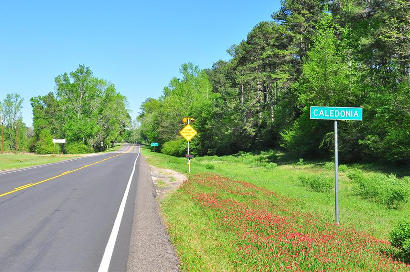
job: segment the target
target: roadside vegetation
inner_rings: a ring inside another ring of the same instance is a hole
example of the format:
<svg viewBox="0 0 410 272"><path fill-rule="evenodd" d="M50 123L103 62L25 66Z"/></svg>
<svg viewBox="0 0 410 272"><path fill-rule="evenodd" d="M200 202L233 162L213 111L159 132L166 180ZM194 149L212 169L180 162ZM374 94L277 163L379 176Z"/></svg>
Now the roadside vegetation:
<svg viewBox="0 0 410 272"><path fill-rule="evenodd" d="M60 154L54 154L40 155L32 153L4 153L0 155L0 170L4 170L21 168L33 166L43 164L52 163L60 161L78 157L78 155Z"/></svg>
<svg viewBox="0 0 410 272"><path fill-rule="evenodd" d="M334 270L355 271L409 271L410 267L401 262L408 262L410 245L410 162L409 31L409 4L402 0L382 1L303 1L283 0L279 10L272 13L272 20L258 23L241 42L229 48L230 59L217 61L211 68L202 70L190 63L181 65L180 77L171 79L159 98L149 98L142 104L138 127L139 143L158 143L159 147L142 150L152 164L186 173L186 142L177 134L184 126L182 119L188 117L195 119L191 125L199 132L190 143L190 153L196 157L192 160L192 174L176 193L165 199L161 205L171 237L181 258L184 270L209 271L316 271ZM364 121L338 121L340 177L339 196L340 226L334 225L334 142L333 121L310 120L308 109L313 106L362 107Z"/></svg>
<svg viewBox="0 0 410 272"><path fill-rule="evenodd" d="M315 270L321 270L342 268L347 271L368 270L372 267L376 267L383 271L399 270L408 271L409 267L397 262L405 259L405 249L389 245L392 229L401 222L408 222L410 211L410 181L408 175L408 169L396 168L394 173L401 173L400 178L394 177L403 190L401 195L392 190L389 197L396 200L395 205L387 205L376 198L363 197L359 189L368 185L349 178L350 173L359 173L364 176L383 176L388 180L394 178L392 173L365 170L359 165L344 165L340 177L340 228L334 225L334 212L333 171L330 167L331 163L322 162L290 161L281 158L282 153L270 151L257 154L243 153L227 156L209 156L199 157L192 160L192 172L188 180L176 193L169 196L160 204L173 242L183 263L183 270L220 271L247 271L260 269L264 271ZM153 165L186 173L187 167L185 158L179 158L154 152L144 147L143 153ZM406 229L402 235L401 244L406 240Z"/></svg>
<svg viewBox="0 0 410 272"><path fill-rule="evenodd" d="M81 154L44 154L26 153L22 152L16 153L9 152L0 154L0 170L5 170L22 168L27 167L44 164L52 163L82 156ZM112 146L103 152L111 152L119 150L123 144L117 143Z"/></svg>
<svg viewBox="0 0 410 272"><path fill-rule="evenodd" d="M55 78L56 85L55 90L45 95L30 98L33 112L33 128L27 127L22 120L22 108L23 98L17 93L7 94L0 102L0 127L3 132L0 136L2 143L2 152L31 152L39 154L52 154L59 153L78 154L100 152L113 147L115 142L127 141L136 142L136 120L132 121L128 111L126 97L120 94L112 83L94 76L90 68L81 64L76 70L70 73L63 73ZM66 143L59 146L53 143L53 139L66 139Z"/></svg>
<svg viewBox="0 0 410 272"><path fill-rule="evenodd" d="M381 1L316 1L309 0L299 1L281 0L281 9L272 13L272 20L258 23L247 35L244 40L228 49L231 59L217 61L211 68L202 70L192 64L181 65L181 77L172 79L159 98L148 98L142 106L139 118L141 125L139 130L141 141L148 143L158 142L163 153L180 156L185 144L178 136L178 131L183 127L182 118L191 117L196 120L191 124L199 133L192 141L192 153L196 155L228 155L243 151L281 149L297 158L331 160L334 148L333 122L322 120L309 120L309 106L363 107L363 122L347 121L339 122L339 158L344 162L387 162L401 164L409 164L410 152L410 132L409 61L410 30L409 3L401 0Z"/></svg>

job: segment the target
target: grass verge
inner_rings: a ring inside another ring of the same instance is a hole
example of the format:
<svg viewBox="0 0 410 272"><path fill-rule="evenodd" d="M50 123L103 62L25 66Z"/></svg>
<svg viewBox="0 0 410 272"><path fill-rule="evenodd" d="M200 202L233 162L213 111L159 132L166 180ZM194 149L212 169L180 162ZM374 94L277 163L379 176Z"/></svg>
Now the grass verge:
<svg viewBox="0 0 410 272"><path fill-rule="evenodd" d="M15 169L45 164L52 163L77 157L87 155L85 154L47 154L43 155L32 153L4 153L0 155L0 170L6 170ZM114 146L103 152L110 152L117 151L122 148L122 143L116 143Z"/></svg>
<svg viewBox="0 0 410 272"><path fill-rule="evenodd" d="M50 163L52 163L73 158L78 157L78 155L72 155L62 154L58 155L54 154L46 155L42 155L30 153L5 153L0 155L0 170L4 170L21 168Z"/></svg>
<svg viewBox="0 0 410 272"><path fill-rule="evenodd" d="M115 143L114 146L109 148L105 151L103 152L110 152L117 151L121 148L122 144L123 143Z"/></svg>
<svg viewBox="0 0 410 272"><path fill-rule="evenodd" d="M354 185L346 174L349 170L348 166L343 167L340 177L340 204L341 228L333 225L334 191L317 191L307 188L300 180L301 176L320 176L331 178L334 171L322 165L297 162L279 165L261 161L259 157L228 156L220 157L214 156L196 158L192 162L192 173L189 181L176 193L164 199L161 206L167 222L171 238L182 260L184 270L213 271L247 271L256 269L267 270L335 270L339 268L352 271L368 271L370 264L385 271L396 270L408 271L409 267L404 266L380 254L389 250L382 248L390 246L387 241L388 234L396 223L407 218L410 213L410 207L408 202L396 209L388 209L383 205L363 199L354 192ZM173 157L143 149L143 153L150 163L160 167L169 168L186 173L186 159ZM293 227L282 230L293 237L280 236L281 232L273 226L268 226L273 219L282 218ZM265 191L281 199L289 199L286 203L265 197ZM281 250L289 258L278 261L267 261L273 256L277 260ZM229 205L242 208L227 217L227 209ZM219 175L207 180L195 174L211 173ZM246 182L245 188L237 189L234 185L239 180ZM213 182L221 176L228 178L223 185ZM309 244L307 241L316 241L312 252L306 252ZM250 186L258 186L251 193L245 189ZM297 259L293 254L303 255L306 260ZM319 240L324 237L330 237L324 244ZM278 237L287 238L278 244ZM234 225L226 225L226 220L232 221ZM245 226L250 227L250 232L246 232ZM246 210L254 214L246 215ZM287 247L297 246L293 249Z"/></svg>

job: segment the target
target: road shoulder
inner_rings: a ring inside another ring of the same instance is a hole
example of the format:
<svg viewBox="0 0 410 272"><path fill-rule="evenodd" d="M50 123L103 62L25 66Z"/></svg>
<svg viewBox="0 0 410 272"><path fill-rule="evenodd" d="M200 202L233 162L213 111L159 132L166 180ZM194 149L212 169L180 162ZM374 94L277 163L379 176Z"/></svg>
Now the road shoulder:
<svg viewBox="0 0 410 272"><path fill-rule="evenodd" d="M170 241L166 228L161 217L158 203L156 199L156 191L151 176L151 170L143 156L141 156L138 166L138 174L137 193L135 201L134 218L130 242L129 255L127 267L127 271L179 271L179 262L173 246Z"/></svg>

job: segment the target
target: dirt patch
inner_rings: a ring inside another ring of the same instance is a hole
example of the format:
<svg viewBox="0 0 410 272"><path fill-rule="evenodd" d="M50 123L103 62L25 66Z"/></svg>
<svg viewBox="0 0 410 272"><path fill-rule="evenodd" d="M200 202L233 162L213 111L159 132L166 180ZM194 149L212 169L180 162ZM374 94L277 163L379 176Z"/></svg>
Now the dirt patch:
<svg viewBox="0 0 410 272"><path fill-rule="evenodd" d="M157 197L160 202L167 194L174 192L183 182L187 180L187 178L185 175L170 169L166 169L158 168L154 166L150 165L152 179L157 193Z"/></svg>

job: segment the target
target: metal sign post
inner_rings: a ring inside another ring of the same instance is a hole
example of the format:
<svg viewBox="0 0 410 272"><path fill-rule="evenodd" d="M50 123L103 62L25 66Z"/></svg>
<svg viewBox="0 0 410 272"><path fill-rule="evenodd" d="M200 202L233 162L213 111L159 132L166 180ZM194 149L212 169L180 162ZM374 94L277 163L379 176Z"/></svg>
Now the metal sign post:
<svg viewBox="0 0 410 272"><path fill-rule="evenodd" d="M152 142L151 144L151 148L152 146L155 152L156 150L156 149L159 145L160 144L156 142Z"/></svg>
<svg viewBox="0 0 410 272"><path fill-rule="evenodd" d="M335 120L334 122L334 126L335 144L335 220L338 225L339 223L339 214L338 195L338 135L337 124L337 120Z"/></svg>
<svg viewBox="0 0 410 272"><path fill-rule="evenodd" d="M53 139L54 146L57 142L57 144L65 144L66 143L66 139ZM60 152L60 145L59 148L58 155Z"/></svg>
<svg viewBox="0 0 410 272"><path fill-rule="evenodd" d="M183 122L188 124L179 132L181 136L185 138L187 141L187 155L186 155L188 162L187 161L188 167L188 171L190 174L191 168L191 160L192 156L190 154L190 141L197 133L197 132L190 124L191 121L195 121L194 120L193 118L185 118L182 120Z"/></svg>
<svg viewBox="0 0 410 272"><path fill-rule="evenodd" d="M337 120L349 120L362 121L362 108L352 107L332 107L310 106L310 119L330 120L334 120L335 149L335 220L336 224L339 224L339 212L338 189L338 133Z"/></svg>
<svg viewBox="0 0 410 272"><path fill-rule="evenodd" d="M188 161L188 173L192 172L191 171L191 167L190 154L190 142L188 139L187 144L187 153L188 157L187 155ZM187 120L188 126L190 123L190 118L188 118Z"/></svg>

